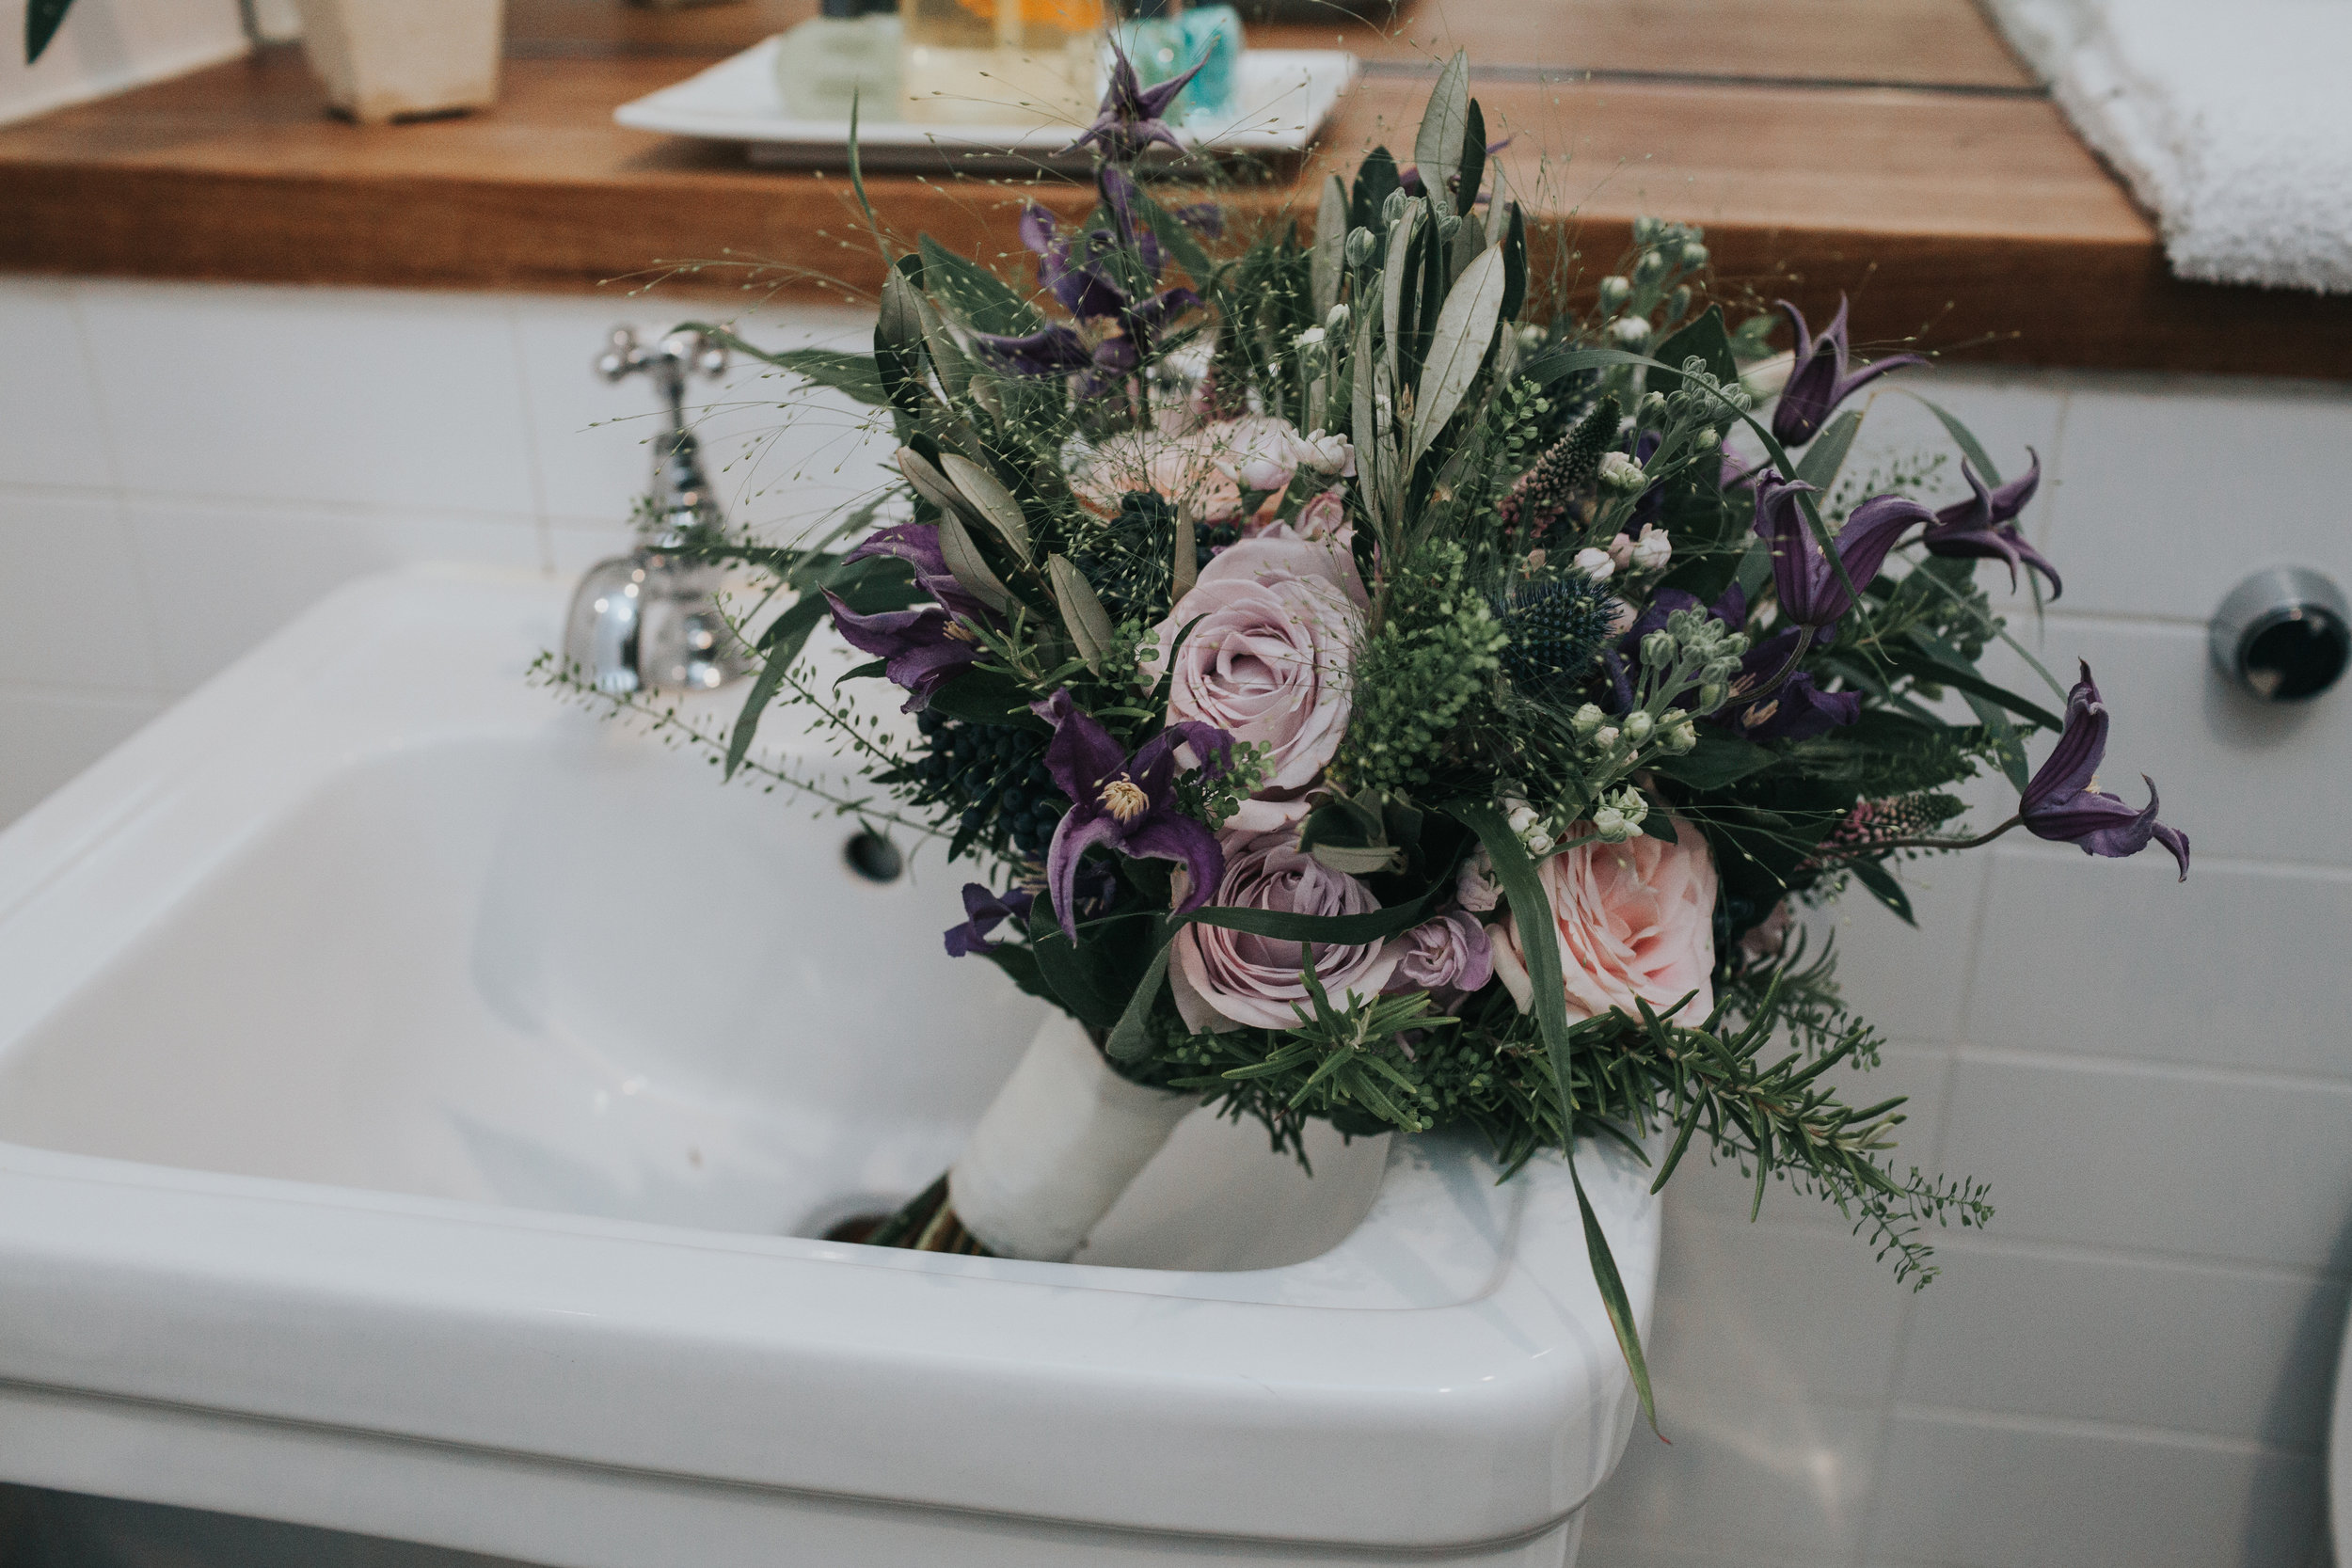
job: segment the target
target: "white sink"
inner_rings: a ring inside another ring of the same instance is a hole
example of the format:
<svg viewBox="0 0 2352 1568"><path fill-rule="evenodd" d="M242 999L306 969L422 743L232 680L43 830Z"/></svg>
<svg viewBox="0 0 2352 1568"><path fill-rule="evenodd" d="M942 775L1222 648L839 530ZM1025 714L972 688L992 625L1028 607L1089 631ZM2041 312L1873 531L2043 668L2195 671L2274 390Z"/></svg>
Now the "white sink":
<svg viewBox="0 0 2352 1568"><path fill-rule="evenodd" d="M564 591L538 579L445 570L398 574L338 594L0 836L0 1479L310 1524L581 1568L865 1568L1168 1562L1561 1564L1574 1555L1578 1511L1627 1441L1631 1394L1589 1272L1565 1164L1544 1160L1506 1185L1477 1148L1449 1139L1317 1143L1311 1181L1250 1129L1195 1115L1070 1265L916 1255L814 1240L841 1216L890 1205L942 1170L1028 1037L1038 1005L939 946L961 879L927 849L895 884L861 880L841 855L852 826L785 796L721 786L703 761L562 707L522 677L558 626ZM1637 1304L1654 1282L1658 1213L1631 1163L1588 1146L1580 1163ZM767 743L821 770L826 748L781 730Z"/></svg>

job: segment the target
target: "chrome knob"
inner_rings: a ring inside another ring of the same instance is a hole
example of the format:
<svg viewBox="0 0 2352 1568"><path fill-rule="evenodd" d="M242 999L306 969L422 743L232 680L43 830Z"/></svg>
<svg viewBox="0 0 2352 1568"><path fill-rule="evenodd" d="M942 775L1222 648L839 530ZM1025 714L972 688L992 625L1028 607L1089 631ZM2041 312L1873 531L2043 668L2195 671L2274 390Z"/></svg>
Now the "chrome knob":
<svg viewBox="0 0 2352 1568"><path fill-rule="evenodd" d="M2209 626L2209 652L2217 668L2243 689L2265 701L2300 701L2332 689L2352 660L2352 611L2342 591L2326 576L2306 567L2269 567L2242 580L2225 598Z"/></svg>

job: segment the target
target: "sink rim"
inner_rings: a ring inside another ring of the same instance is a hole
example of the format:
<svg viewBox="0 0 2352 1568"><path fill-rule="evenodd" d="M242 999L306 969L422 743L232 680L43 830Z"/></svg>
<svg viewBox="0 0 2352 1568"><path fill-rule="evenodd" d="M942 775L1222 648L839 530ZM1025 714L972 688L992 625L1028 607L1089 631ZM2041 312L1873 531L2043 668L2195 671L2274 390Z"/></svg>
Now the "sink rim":
<svg viewBox="0 0 2352 1568"><path fill-rule="evenodd" d="M667 1475L1131 1528L1425 1549L1492 1541L1545 1528L1578 1507L1613 1463L1630 1423L1632 1395L1589 1271L1565 1163L1547 1158L1499 1193L1506 1229L1479 1287L1437 1306L1351 1306L1317 1290L1397 1236L1375 1222L1384 1210L1445 1200L1444 1182L1491 1182L1492 1164L1460 1138L1397 1140L1374 1214L1331 1254L1280 1269L1217 1275L929 1256L206 1172L0 1144L0 1315L26 1329L0 1339L0 1380ZM516 637L561 613L562 586L522 574L428 567L346 587L0 835L0 964L47 897L96 854L178 810L201 815L224 778L266 766L255 734L294 724L305 700L345 705L333 677L424 623L461 626L527 663ZM1631 1294L1645 1308L1655 1278L1659 1213L1631 1159L1586 1142L1583 1172ZM358 727L378 741L405 721L447 733L547 715L547 695L476 681L459 709L422 698ZM864 1441L777 1423L786 1408L834 1412ZM249 824L300 795L296 779L237 801ZM1314 1488L1288 1486L1306 1437L1317 1444ZM310 739L314 767L331 770L351 757Z"/></svg>

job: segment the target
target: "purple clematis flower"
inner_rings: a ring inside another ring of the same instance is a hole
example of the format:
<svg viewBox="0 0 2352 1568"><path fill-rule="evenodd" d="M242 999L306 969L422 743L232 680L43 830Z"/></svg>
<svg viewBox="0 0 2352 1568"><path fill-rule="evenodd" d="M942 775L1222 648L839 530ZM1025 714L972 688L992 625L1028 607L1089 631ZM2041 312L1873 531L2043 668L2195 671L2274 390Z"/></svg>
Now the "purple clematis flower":
<svg viewBox="0 0 2352 1568"><path fill-rule="evenodd" d="M1842 293L1839 309L1829 329L1818 339L1810 337L1804 318L1795 306L1784 300L1777 302L1791 321L1796 336L1792 371L1780 394L1771 424L1775 439L1789 447L1810 440L1823 426L1839 404L1860 388L1897 368L1927 362L1923 355L1904 354L1887 356L1849 374L1848 305Z"/></svg>
<svg viewBox="0 0 2352 1568"><path fill-rule="evenodd" d="M2027 784L2020 802L2019 820L2032 834L2051 841L2077 843L2087 854L2117 859L2137 854L2153 839L2173 854L2185 881L2191 853L2187 835L2156 822L2157 796L2153 781L2142 775L2152 793L2148 806L2137 812L2119 797L2097 789L2095 774L2107 744L2108 716L2086 661L2080 665L2080 679L2069 693L2061 735L2052 753Z"/></svg>
<svg viewBox="0 0 2352 1568"><path fill-rule="evenodd" d="M1035 900L1035 894L1016 888L998 895L980 883L965 883L961 893L967 921L945 931L946 951L949 957L963 957L997 946L987 940L989 933L1009 919L1018 927L1025 926Z"/></svg>
<svg viewBox="0 0 2352 1568"><path fill-rule="evenodd" d="M1144 88L1131 62L1114 40L1112 64L1108 83L1095 119L1065 151L1073 152L1090 144L1100 145L1103 158L1112 164L1132 164L1155 142L1182 152L1184 145L1160 117L1207 62L1207 55L1179 75Z"/></svg>
<svg viewBox="0 0 2352 1568"><path fill-rule="evenodd" d="M2053 601L2062 594L2062 583L2053 564L2024 538L2015 521L2039 486L2039 455L2028 449L2033 464L2026 475L1989 490L1964 458L1961 469L1973 493L1971 499L1942 508L1923 537L1929 553L1950 557L2000 559L2008 564L2015 589L2020 564L2045 577L2050 585Z"/></svg>
<svg viewBox="0 0 2352 1568"><path fill-rule="evenodd" d="M1220 728L1195 721L1172 721L1131 757L1063 689L1032 708L1057 727L1044 757L1050 774L1073 803L1056 829L1047 855L1046 886L1066 934L1076 941L1074 884L1085 851L1099 844L1130 857L1169 860L1187 868L1189 887L1175 910L1179 914L1205 905L1214 893L1224 868L1223 853L1212 830L1176 808L1174 787L1181 747L1187 747L1204 768L1221 771L1230 759L1232 738Z"/></svg>
<svg viewBox="0 0 2352 1568"><path fill-rule="evenodd" d="M1111 259L1131 253L1155 279L1164 261L1155 235L1133 220L1134 183L1118 170L1105 167L1098 183L1120 231L1099 228L1065 238L1057 236L1052 214L1032 203L1019 224L1024 243L1039 255L1039 281L1076 319L1096 327L1092 338L1064 325L1050 325L1034 333L1017 336L975 333L975 341L994 362L1015 374L1035 376L1084 372L1074 391L1083 399L1102 396L1136 372L1168 322L1200 305L1200 296L1189 288L1173 288L1136 298L1116 278Z"/></svg>
<svg viewBox="0 0 2352 1568"><path fill-rule="evenodd" d="M845 555L844 562L885 555L907 561L914 569L916 584L939 602L934 606L868 614L857 613L828 590L826 594L837 630L851 646L885 661L885 675L911 693L902 711L915 711L927 705L938 689L975 662L980 651L965 622L987 625L988 611L963 590L946 567L935 525L909 523L881 530Z"/></svg>
<svg viewBox="0 0 2352 1568"><path fill-rule="evenodd" d="M1726 702L1710 718L1742 737L1755 741L1808 739L1858 721L1862 700L1857 692L1823 692L1810 672L1792 670L1773 689L1758 689L1761 684L1786 669L1795 654L1802 629L1791 626L1750 649L1727 689Z"/></svg>
<svg viewBox="0 0 2352 1568"><path fill-rule="evenodd" d="M1811 484L1760 475L1756 482L1756 506L1755 531L1770 543L1776 594L1783 613L1794 623L1818 628L1835 625L1852 606L1852 595L1816 539L1800 502L1801 494L1816 490ZM1833 541L1845 576L1858 594L1876 578L1886 556L1913 524L1933 522L1933 515L1909 499L1890 495L1871 498L1855 508Z"/></svg>

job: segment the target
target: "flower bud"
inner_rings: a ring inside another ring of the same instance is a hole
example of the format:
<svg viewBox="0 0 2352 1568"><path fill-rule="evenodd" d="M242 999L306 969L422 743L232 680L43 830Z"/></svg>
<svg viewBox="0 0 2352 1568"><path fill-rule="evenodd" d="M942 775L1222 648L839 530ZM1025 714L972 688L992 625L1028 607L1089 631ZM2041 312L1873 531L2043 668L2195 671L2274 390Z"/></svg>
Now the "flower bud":
<svg viewBox="0 0 2352 1568"><path fill-rule="evenodd" d="M1665 629L1652 630L1643 638L1640 647L1642 661L1645 667L1663 667L1673 659L1677 645L1676 640L1671 631Z"/></svg>
<svg viewBox="0 0 2352 1568"><path fill-rule="evenodd" d="M1669 294L1666 301L1666 312L1669 319L1679 319L1688 309L1692 294L1688 286L1677 286Z"/></svg>
<svg viewBox="0 0 2352 1568"><path fill-rule="evenodd" d="M1511 803L1506 816L1507 825L1515 834L1523 835L1538 823L1537 815L1530 804L1524 801Z"/></svg>
<svg viewBox="0 0 2352 1568"><path fill-rule="evenodd" d="M1646 345L1652 331L1651 324L1645 318L1637 316L1624 316L1611 324L1611 331L1620 347L1629 351L1638 351Z"/></svg>
<svg viewBox="0 0 2352 1568"><path fill-rule="evenodd" d="M1695 727L1687 720L1666 728L1662 735L1662 743L1669 752L1677 754L1685 754L1694 749L1697 738Z"/></svg>
<svg viewBox="0 0 2352 1568"><path fill-rule="evenodd" d="M1710 259L1708 247L1695 240L1688 240L1680 247L1680 265L1687 270L1697 270L1708 265Z"/></svg>
<svg viewBox="0 0 2352 1568"><path fill-rule="evenodd" d="M1653 216L1637 216L1632 223L1632 237L1635 244L1645 245L1652 245L1661 238L1667 227L1662 221Z"/></svg>
<svg viewBox="0 0 2352 1568"><path fill-rule="evenodd" d="M1638 259L1632 272L1632 280L1637 287L1654 284L1665 275L1671 263L1662 251L1653 248L1645 251Z"/></svg>
<svg viewBox="0 0 2352 1568"><path fill-rule="evenodd" d="M1326 341L1327 335L1324 327L1318 325L1311 327L1297 334L1293 340L1295 347L1302 351L1307 351L1320 348Z"/></svg>
<svg viewBox="0 0 2352 1568"><path fill-rule="evenodd" d="M1639 537L1631 543L1630 556L1633 568L1646 573L1661 570L1671 562L1672 543L1667 533L1652 525L1644 525Z"/></svg>
<svg viewBox="0 0 2352 1568"><path fill-rule="evenodd" d="M1637 746L1648 739L1653 731L1655 722L1646 711L1636 708L1627 716L1623 727L1623 734Z"/></svg>
<svg viewBox="0 0 2352 1568"><path fill-rule="evenodd" d="M1324 325L1326 331L1334 337L1343 334L1347 330L1351 318L1350 307L1343 302L1333 305L1327 316Z"/></svg>
<svg viewBox="0 0 2352 1568"><path fill-rule="evenodd" d="M1616 571L1628 570L1632 558L1632 541L1621 534L1603 546Z"/></svg>
<svg viewBox="0 0 2352 1568"><path fill-rule="evenodd" d="M1604 749L1614 748L1620 737L1620 732L1616 727L1605 725L1594 732L1591 737L1595 744Z"/></svg>
<svg viewBox="0 0 2352 1568"><path fill-rule="evenodd" d="M1663 422L1668 410L1668 401L1664 393L1653 390L1645 393L1636 405L1636 418L1642 424L1656 424Z"/></svg>
<svg viewBox="0 0 2352 1568"><path fill-rule="evenodd" d="M1347 265L1359 270L1367 267L1373 262L1377 251L1377 239L1369 229L1359 228L1350 231L1345 241L1344 253Z"/></svg>
<svg viewBox="0 0 2352 1568"><path fill-rule="evenodd" d="M1595 811L1592 821L1596 834L1603 843L1621 843L1631 837L1637 827L1615 806L1603 806Z"/></svg>
<svg viewBox="0 0 2352 1568"><path fill-rule="evenodd" d="M1522 354L1533 354L1544 346L1548 335L1545 327L1531 322L1518 326L1516 334Z"/></svg>
<svg viewBox="0 0 2352 1568"><path fill-rule="evenodd" d="M1601 726L1605 716L1597 705L1588 702L1581 705L1570 718L1571 731L1581 737L1590 736Z"/></svg>
<svg viewBox="0 0 2352 1568"><path fill-rule="evenodd" d="M1706 681L1700 686L1697 698L1698 707L1701 712L1711 712L1722 705L1725 695L1724 683L1719 679Z"/></svg>
<svg viewBox="0 0 2352 1568"><path fill-rule="evenodd" d="M1603 487L1625 493L1636 492L1646 486L1647 479L1642 464L1624 452L1612 451L1602 454L1597 468L1597 480Z"/></svg>
<svg viewBox="0 0 2352 1568"><path fill-rule="evenodd" d="M1602 277L1598 286L1598 302L1603 312L1613 313L1622 308L1629 298L1631 292L1630 280L1621 276L1613 275Z"/></svg>
<svg viewBox="0 0 2352 1568"><path fill-rule="evenodd" d="M1401 188L1389 192L1384 200L1381 214L1383 228L1391 227L1402 217L1409 198Z"/></svg>
<svg viewBox="0 0 2352 1568"><path fill-rule="evenodd" d="M1605 582L1614 574L1615 564L1606 552L1598 548L1588 547L1578 550L1571 563L1574 569L1595 582Z"/></svg>
<svg viewBox="0 0 2352 1568"><path fill-rule="evenodd" d="M1539 858L1549 855L1556 843L1549 833L1537 832L1525 836L1523 844L1530 855Z"/></svg>

